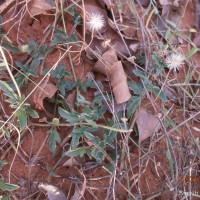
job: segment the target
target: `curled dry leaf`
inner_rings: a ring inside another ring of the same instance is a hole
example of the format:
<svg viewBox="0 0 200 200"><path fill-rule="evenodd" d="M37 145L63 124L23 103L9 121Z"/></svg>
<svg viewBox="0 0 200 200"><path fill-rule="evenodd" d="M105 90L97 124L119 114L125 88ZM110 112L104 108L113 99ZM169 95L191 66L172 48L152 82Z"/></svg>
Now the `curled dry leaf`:
<svg viewBox="0 0 200 200"><path fill-rule="evenodd" d="M80 166L84 164L85 162L85 158L83 157L78 156L74 157L69 157L65 155L64 155L60 161L59 160L58 167L63 167L68 166L66 167Z"/></svg>
<svg viewBox="0 0 200 200"><path fill-rule="evenodd" d="M121 57L127 56L131 56L131 51L132 51L130 47L132 44L137 43L139 43L134 40L126 39L122 40L121 36L115 31L111 28L107 28L109 29L103 34L103 36L105 39L105 41L110 41L109 46L109 47L114 49L117 53L118 56ZM125 40L125 44L124 42Z"/></svg>
<svg viewBox="0 0 200 200"><path fill-rule="evenodd" d="M113 49L109 49L111 50L106 51L102 56L96 63L93 69L96 71L105 75L110 74L110 66L112 66L116 61L117 63L118 59L116 53Z"/></svg>
<svg viewBox="0 0 200 200"><path fill-rule="evenodd" d="M148 6L150 2L150 0L139 0L139 3L144 6Z"/></svg>
<svg viewBox="0 0 200 200"><path fill-rule="evenodd" d="M183 3L184 3L183 0L159 0L159 3L163 6L168 5L172 5L178 7Z"/></svg>
<svg viewBox="0 0 200 200"><path fill-rule="evenodd" d="M200 14L199 16L200 10L200 2L199 0L195 0L193 1L194 7L194 27L195 27L197 31L193 40L193 43L198 47L200 47Z"/></svg>
<svg viewBox="0 0 200 200"><path fill-rule="evenodd" d="M115 63L111 66L110 74L111 72L111 84L113 92L114 95L116 100L117 104L119 104L123 103L127 101L131 98L131 95L128 87L127 78L124 71L121 61L119 61Z"/></svg>
<svg viewBox="0 0 200 200"><path fill-rule="evenodd" d="M34 16L42 14L47 14L47 11L51 10L52 8L47 2L46 0L33 0L29 3L28 8L29 6L29 11L32 17L33 16Z"/></svg>
<svg viewBox="0 0 200 200"><path fill-rule="evenodd" d="M86 54L87 58L92 59L90 60L97 59L99 57L108 50L108 47L104 46L103 44L103 40L98 40L100 39L94 38L92 39L90 35L88 34L86 34L86 41L88 45L92 40L92 42L88 48L86 48Z"/></svg>
<svg viewBox="0 0 200 200"><path fill-rule="evenodd" d="M124 71L121 61L118 61L116 53L113 49L110 49L102 55L102 58L98 60L94 67L94 70L99 72L110 77L111 81L111 84L114 96L117 103L118 104L124 103L124 102L128 101L131 97L127 82L127 78Z"/></svg>
<svg viewBox="0 0 200 200"><path fill-rule="evenodd" d="M67 200L67 198L63 190L59 187L53 184L46 182L40 182L38 186L39 188L40 189L46 192L49 200Z"/></svg>
<svg viewBox="0 0 200 200"><path fill-rule="evenodd" d="M55 94L58 89L55 85L50 82L44 83L42 83L38 86L36 86L37 82L40 82L38 81L34 82L36 83L31 83L29 86L28 90L30 93L32 92L31 96L29 98L29 102L33 105L38 109L45 110L43 103L43 100L46 98L52 98ZM37 87L36 89L34 88Z"/></svg>
<svg viewBox="0 0 200 200"><path fill-rule="evenodd" d="M156 25L159 31L157 32L159 33L163 36L165 36L167 31L169 26L173 31L175 28L178 30L180 30L182 27L182 23L181 19L182 15L182 7L177 7L173 5L169 4L163 6L161 18L158 15L156 21ZM169 42L173 45L179 44L179 41L177 36L172 36L174 37L167 38L171 40ZM171 25L169 24L173 24L173 26ZM176 27L174 27L175 25Z"/></svg>
<svg viewBox="0 0 200 200"><path fill-rule="evenodd" d="M149 137L153 135L155 131L161 128L161 126L157 117L150 113L144 108L140 107L137 112L136 115L136 121L138 129L139 135L139 143L140 143Z"/></svg>
<svg viewBox="0 0 200 200"><path fill-rule="evenodd" d="M86 179L84 175L83 174L84 181L82 185L82 186L81 190L76 183L75 190L75 191L72 197L71 196L71 200L80 200L84 195L86 188Z"/></svg>

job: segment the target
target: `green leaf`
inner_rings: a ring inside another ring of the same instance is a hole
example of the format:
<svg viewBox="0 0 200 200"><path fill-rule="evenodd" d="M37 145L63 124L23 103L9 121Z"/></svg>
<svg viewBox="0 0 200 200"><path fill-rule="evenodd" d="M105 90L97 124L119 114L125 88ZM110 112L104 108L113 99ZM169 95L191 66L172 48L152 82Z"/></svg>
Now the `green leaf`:
<svg viewBox="0 0 200 200"><path fill-rule="evenodd" d="M2 89L4 91L5 95L12 99L17 101L18 97L15 93L13 89L4 81L1 81L0 79L0 89Z"/></svg>
<svg viewBox="0 0 200 200"><path fill-rule="evenodd" d="M34 69L40 65L40 62L39 58L34 58L36 59L33 59L30 65L30 68L33 69L34 67Z"/></svg>
<svg viewBox="0 0 200 200"><path fill-rule="evenodd" d="M197 47L193 47L187 55L185 56L186 58L187 59L191 58L199 49Z"/></svg>
<svg viewBox="0 0 200 200"><path fill-rule="evenodd" d="M5 160L0 160L0 170L2 170L3 166L7 164L8 162Z"/></svg>
<svg viewBox="0 0 200 200"><path fill-rule="evenodd" d="M1 46L8 50L9 52L16 53L16 54L20 53L20 50L16 47L9 43L4 42L0 44L2 45Z"/></svg>
<svg viewBox="0 0 200 200"><path fill-rule="evenodd" d="M78 123L80 120L80 119L77 112L75 112L75 111L71 113L67 111L60 107L59 106L58 111L59 113L61 117L62 117L67 121L72 124L74 123Z"/></svg>
<svg viewBox="0 0 200 200"><path fill-rule="evenodd" d="M76 149L79 144L80 137L82 137L84 132L85 131L86 131L88 127L82 127L80 128L74 128L71 134L72 140L71 142L71 146L73 150Z"/></svg>
<svg viewBox="0 0 200 200"><path fill-rule="evenodd" d="M68 13L72 16L74 16L76 12L75 11L75 4L73 4L64 9L64 11Z"/></svg>
<svg viewBox="0 0 200 200"><path fill-rule="evenodd" d="M0 196L0 200L10 200L10 199L9 195L3 195L5 196Z"/></svg>
<svg viewBox="0 0 200 200"><path fill-rule="evenodd" d="M160 88L156 86L154 86L152 90L153 90L153 92L155 95L156 97L159 93L159 97L162 101L163 102L167 102L168 100L166 96L163 91L160 91Z"/></svg>
<svg viewBox="0 0 200 200"><path fill-rule="evenodd" d="M49 140L49 150L53 153L54 152L56 148L56 144L57 142L60 143L61 141L60 135L58 134L57 130L53 129L50 129L48 132L50 135L48 142Z"/></svg>
<svg viewBox="0 0 200 200"><path fill-rule="evenodd" d="M99 162L102 162L103 161L105 156L104 155L101 151L100 149L104 149L106 145L105 141L100 141L102 142L99 142L98 146L102 148L95 147L97 148L94 148L92 152L92 156Z"/></svg>
<svg viewBox="0 0 200 200"><path fill-rule="evenodd" d="M167 148L166 156L169 161L169 164L171 172L172 177L174 180L174 172L173 165L173 161L169 147L168 143L166 140Z"/></svg>
<svg viewBox="0 0 200 200"><path fill-rule="evenodd" d="M141 82L140 81L137 85L134 81L132 81L128 83L130 90L131 90L135 93L133 94L140 95L143 93L143 86Z"/></svg>
<svg viewBox="0 0 200 200"><path fill-rule="evenodd" d="M70 151L65 153L66 156L72 157L80 155L82 158L83 156L86 152L86 148L84 147L80 147L82 148L78 148L75 150Z"/></svg>
<svg viewBox="0 0 200 200"><path fill-rule="evenodd" d="M133 70L133 73L137 76L142 77L140 78L146 79L147 77L146 73L144 71L138 70Z"/></svg>
<svg viewBox="0 0 200 200"><path fill-rule="evenodd" d="M26 110L29 115L33 118L39 118L39 116L37 112L29 107L27 107Z"/></svg>
<svg viewBox="0 0 200 200"><path fill-rule="evenodd" d="M92 142L96 144L98 144L100 142L100 138L98 137L96 137L90 133L86 131L84 132L84 136Z"/></svg>
<svg viewBox="0 0 200 200"><path fill-rule="evenodd" d="M26 111L22 105L16 112L16 116L18 117L20 127L20 131L24 129L27 125L27 116Z"/></svg>
<svg viewBox="0 0 200 200"><path fill-rule="evenodd" d="M4 191L13 191L19 189L19 186L17 185L6 183L1 179L0 180L0 189L2 189Z"/></svg>
<svg viewBox="0 0 200 200"><path fill-rule="evenodd" d="M138 106L139 106L141 99L141 98L137 96L133 96L133 98L132 96L128 103L127 110L127 117L129 118L130 117L132 113L134 113Z"/></svg>

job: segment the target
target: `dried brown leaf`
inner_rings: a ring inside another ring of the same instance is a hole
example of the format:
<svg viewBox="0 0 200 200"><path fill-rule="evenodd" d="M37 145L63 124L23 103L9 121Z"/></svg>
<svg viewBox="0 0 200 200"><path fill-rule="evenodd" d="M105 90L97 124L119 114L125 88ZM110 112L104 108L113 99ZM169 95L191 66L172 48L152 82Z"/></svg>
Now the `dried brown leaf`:
<svg viewBox="0 0 200 200"><path fill-rule="evenodd" d="M150 0L139 0L139 3L144 6L148 6L150 2Z"/></svg>
<svg viewBox="0 0 200 200"><path fill-rule="evenodd" d="M134 44L135 43L139 43L137 42L133 39L132 40L128 39L124 39L124 41L122 39L120 35L115 31L111 28L107 28L109 29L103 34L103 38L104 37L106 41L110 41L109 47L110 47L115 50L118 56L121 57L125 56L129 56L131 55L131 51L132 51L130 47L130 45ZM125 41L125 43L123 42Z"/></svg>
<svg viewBox="0 0 200 200"><path fill-rule="evenodd" d="M29 102L33 105L38 109L45 110L44 108L43 101L46 98L52 98L55 94L58 89L55 85L50 82L46 82L48 83L42 83L41 85L37 86L33 83L30 84L28 90L29 92L33 92L32 93L29 99ZM35 87L37 87L38 88L34 90ZM39 82L40 81L36 81L35 83Z"/></svg>
<svg viewBox="0 0 200 200"><path fill-rule="evenodd" d="M79 166L84 164L85 162L85 158L83 157L78 156L74 157L71 157L65 156L59 161L58 166L63 167L67 166L68 167Z"/></svg>
<svg viewBox="0 0 200 200"><path fill-rule="evenodd" d="M102 55L101 59L98 60L93 68L96 71L105 75L110 74L110 68L114 63L118 61L118 59L116 53L113 49L111 49L107 51Z"/></svg>
<svg viewBox="0 0 200 200"><path fill-rule="evenodd" d="M160 127L159 119L157 117L150 113L144 108L140 107L137 112L136 118L137 128L138 126L139 138L139 143L140 143L149 137L153 135L156 130L160 129L161 125Z"/></svg>
<svg viewBox="0 0 200 200"><path fill-rule="evenodd" d="M77 93L77 90L72 90L74 91L70 92L66 99L66 102L70 109L71 110L73 110L75 106L75 102Z"/></svg>
<svg viewBox="0 0 200 200"><path fill-rule="evenodd" d="M196 33L194 39L193 38L193 43L198 47L200 47L200 33L198 33L200 32Z"/></svg>
<svg viewBox="0 0 200 200"><path fill-rule="evenodd" d="M163 6L161 18L158 15L156 21L156 25L159 31L158 33L161 33L162 36L165 36L169 26L173 31L174 27L172 26L168 23L165 21L167 20L177 26L176 29L181 29L182 27L182 23L181 19L182 15L182 9L181 7L177 7L173 5L169 4L167 4ZM172 36L174 37L171 37L169 42L173 45L178 44L179 44L179 41L177 36Z"/></svg>
<svg viewBox="0 0 200 200"><path fill-rule="evenodd" d="M184 3L180 1L183 1L181 0L159 0L159 3L163 6L168 5L172 5L178 7L182 4L180 3Z"/></svg>
<svg viewBox="0 0 200 200"><path fill-rule="evenodd" d="M107 47L103 45L104 41L102 40L98 40L100 39L94 38L92 39L90 35L88 34L86 34L86 41L88 45L92 40L92 42L88 48L86 50L86 54L87 58L88 58L92 60L93 59L97 59L99 57L108 50L108 47Z"/></svg>
<svg viewBox="0 0 200 200"><path fill-rule="evenodd" d="M116 101L118 105L119 104L123 103L127 101L131 98L131 95L128 87L127 78L124 71L121 61L117 61L111 66L110 70L111 84L114 96Z"/></svg>
<svg viewBox="0 0 200 200"><path fill-rule="evenodd" d="M84 175L83 174L84 180L84 182L83 182L81 190L79 188L77 184L76 183L74 195L71 197L71 200L80 200L83 196L85 192L86 186L86 179Z"/></svg>
<svg viewBox="0 0 200 200"><path fill-rule="evenodd" d="M110 51L105 52L102 56L102 58L98 60L94 67L94 70L99 72L110 77L111 81L111 84L114 96L115 96L116 103L119 104L123 103L127 101L131 98L131 95L128 86L127 82L127 78L124 71L121 61L118 61L118 59L116 53L113 49L108 50Z"/></svg>
<svg viewBox="0 0 200 200"><path fill-rule="evenodd" d="M32 17L33 16L34 16L42 14L47 14L47 11L51 10L52 8L47 2L46 0L32 0L29 4L29 11Z"/></svg>
<svg viewBox="0 0 200 200"><path fill-rule="evenodd" d="M40 189L47 192L48 199L51 200L67 200L67 198L63 190L59 187L53 184L46 182L40 182L38 186L39 188Z"/></svg>

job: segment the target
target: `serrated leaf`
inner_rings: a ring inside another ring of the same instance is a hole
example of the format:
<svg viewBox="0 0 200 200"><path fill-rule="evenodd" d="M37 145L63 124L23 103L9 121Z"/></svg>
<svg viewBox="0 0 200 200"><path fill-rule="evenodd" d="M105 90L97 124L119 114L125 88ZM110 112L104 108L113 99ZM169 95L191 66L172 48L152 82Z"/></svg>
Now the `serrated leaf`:
<svg viewBox="0 0 200 200"><path fill-rule="evenodd" d="M163 101L161 102L165 102L164 103L168 101L167 97L166 96L163 91L160 91L160 88L156 86L155 85L152 89L154 94L157 96L159 93L159 98Z"/></svg>
<svg viewBox="0 0 200 200"><path fill-rule="evenodd" d="M76 149L79 143L80 137L82 137L85 130L87 130L87 127L82 127L80 128L74 128L71 134L72 139L71 146L73 150Z"/></svg>
<svg viewBox="0 0 200 200"><path fill-rule="evenodd" d="M58 111L59 113L61 117L62 117L67 121L72 124L75 123L79 122L80 120L80 119L77 112L75 112L75 111L71 113L67 111L60 107L59 106Z"/></svg>
<svg viewBox="0 0 200 200"><path fill-rule="evenodd" d="M48 142L49 140L49 150L53 153L55 151L56 147L56 143L60 143L61 141L61 139L59 133L56 131L58 130L52 129L47 132L51 135L50 136Z"/></svg>
<svg viewBox="0 0 200 200"><path fill-rule="evenodd" d="M24 129L27 125L27 116L26 111L23 107L22 105L16 112L16 116L18 117L20 127L20 131Z"/></svg>
<svg viewBox="0 0 200 200"><path fill-rule="evenodd" d="M128 83L130 90L131 90L135 93L133 94L140 95L143 93L143 86L140 82L137 84L133 81L132 81Z"/></svg>
<svg viewBox="0 0 200 200"><path fill-rule="evenodd" d="M85 130L84 135L85 137L94 143L97 144L100 142L100 138L98 137L96 137L90 133L86 131Z"/></svg>
<svg viewBox="0 0 200 200"><path fill-rule="evenodd" d="M30 67L31 69L34 68L38 67L40 65L40 61L39 58L36 58L32 60Z"/></svg>
<svg viewBox="0 0 200 200"><path fill-rule="evenodd" d="M145 79L147 78L147 76L145 72L140 70L133 70L133 72L135 75Z"/></svg>
<svg viewBox="0 0 200 200"><path fill-rule="evenodd" d="M86 152L86 148L84 147L80 147L82 148L78 148L75 150L70 151L65 153L65 155L69 156L70 157L78 156L79 154L82 158L83 156Z"/></svg>
<svg viewBox="0 0 200 200"><path fill-rule="evenodd" d="M13 89L4 81L1 81L0 79L0 89L2 89L3 90L5 95L12 99L17 100L18 98L18 97L15 93Z"/></svg>
<svg viewBox="0 0 200 200"><path fill-rule="evenodd" d="M74 16L76 12L75 11L75 4L73 4L64 9L64 11L71 15L72 16Z"/></svg>
<svg viewBox="0 0 200 200"><path fill-rule="evenodd" d="M132 96L128 103L127 110L127 116L128 118L132 115L130 114L133 114L139 105L141 100L141 98L137 96L133 96L133 98Z"/></svg>
<svg viewBox="0 0 200 200"><path fill-rule="evenodd" d="M27 108L26 109L27 113L33 118L39 118L39 116L37 112L29 107Z"/></svg>
<svg viewBox="0 0 200 200"><path fill-rule="evenodd" d="M1 178L0 181L0 189L4 191L13 191L19 189L19 186L14 184L5 183Z"/></svg>

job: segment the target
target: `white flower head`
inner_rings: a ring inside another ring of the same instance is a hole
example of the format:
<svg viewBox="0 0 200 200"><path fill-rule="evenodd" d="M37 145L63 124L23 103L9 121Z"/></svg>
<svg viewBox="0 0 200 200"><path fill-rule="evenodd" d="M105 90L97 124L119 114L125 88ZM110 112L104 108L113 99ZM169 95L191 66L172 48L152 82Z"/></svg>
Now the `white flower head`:
<svg viewBox="0 0 200 200"><path fill-rule="evenodd" d="M168 57L167 57L165 61L167 65L167 67L171 70L173 69L174 71L179 70L179 67L184 64L185 58L185 56L181 54L177 54L173 53Z"/></svg>
<svg viewBox="0 0 200 200"><path fill-rule="evenodd" d="M87 24L88 24L90 30L93 31L100 31L105 25L105 21L103 15L97 12L94 12L89 15Z"/></svg>

